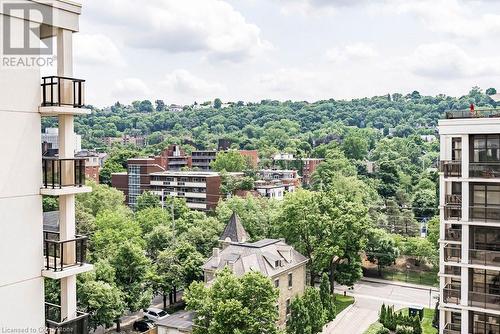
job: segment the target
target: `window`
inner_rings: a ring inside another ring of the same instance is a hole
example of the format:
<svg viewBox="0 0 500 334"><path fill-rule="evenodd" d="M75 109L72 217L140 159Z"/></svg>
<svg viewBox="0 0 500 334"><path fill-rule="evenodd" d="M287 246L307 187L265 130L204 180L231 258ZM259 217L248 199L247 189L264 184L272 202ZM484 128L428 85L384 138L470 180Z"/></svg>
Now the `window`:
<svg viewBox="0 0 500 334"><path fill-rule="evenodd" d="M274 284L275 288L279 288L280 283L279 279L276 279L274 282Z"/></svg>
<svg viewBox="0 0 500 334"><path fill-rule="evenodd" d="M452 138L452 160L455 161L461 161L462 151L462 147L461 138Z"/></svg>
<svg viewBox="0 0 500 334"><path fill-rule="evenodd" d="M500 135L478 135L472 137L473 149L473 162L486 162L491 161L500 162Z"/></svg>
<svg viewBox="0 0 500 334"><path fill-rule="evenodd" d="M287 316L291 314L290 301L290 299L287 299L286 302L286 314Z"/></svg>
<svg viewBox="0 0 500 334"><path fill-rule="evenodd" d="M288 286L290 289L293 285L293 275L294 274L290 273L288 275Z"/></svg>

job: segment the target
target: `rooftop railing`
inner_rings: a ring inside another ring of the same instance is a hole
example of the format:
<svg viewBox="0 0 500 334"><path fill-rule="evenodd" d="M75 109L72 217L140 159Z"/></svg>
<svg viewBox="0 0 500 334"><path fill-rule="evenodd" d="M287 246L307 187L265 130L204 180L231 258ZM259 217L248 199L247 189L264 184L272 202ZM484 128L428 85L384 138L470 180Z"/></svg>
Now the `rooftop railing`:
<svg viewBox="0 0 500 334"><path fill-rule="evenodd" d="M59 107L64 106L68 106L76 108L80 108L84 107L84 88L85 80L58 76L42 77L42 107L56 106Z"/></svg>
<svg viewBox="0 0 500 334"><path fill-rule="evenodd" d="M88 326L88 314L78 311L75 317L69 320L62 317L61 307L58 305L47 303L45 303L46 331L47 334L88 334L89 331Z"/></svg>
<svg viewBox="0 0 500 334"><path fill-rule="evenodd" d="M85 158L73 158L63 159L48 157L44 157L42 160L43 182L43 187L53 189L74 186L82 187L85 183ZM68 171L66 175L66 171Z"/></svg>
<svg viewBox="0 0 500 334"><path fill-rule="evenodd" d="M44 246L43 253L44 255L45 269L55 271L62 271L72 267L85 265L86 261L87 245L88 237L84 236L77 236L73 239L60 241L60 234L56 232L46 232L44 234Z"/></svg>
<svg viewBox="0 0 500 334"><path fill-rule="evenodd" d="M445 161L441 161L440 164L440 171L443 172L445 177L461 177L462 175L462 165L461 161L449 160Z"/></svg>
<svg viewBox="0 0 500 334"><path fill-rule="evenodd" d="M491 118L500 117L500 109L480 109L472 111L469 109L465 110L455 110L447 111L445 114L445 118L448 119L458 119L479 118Z"/></svg>

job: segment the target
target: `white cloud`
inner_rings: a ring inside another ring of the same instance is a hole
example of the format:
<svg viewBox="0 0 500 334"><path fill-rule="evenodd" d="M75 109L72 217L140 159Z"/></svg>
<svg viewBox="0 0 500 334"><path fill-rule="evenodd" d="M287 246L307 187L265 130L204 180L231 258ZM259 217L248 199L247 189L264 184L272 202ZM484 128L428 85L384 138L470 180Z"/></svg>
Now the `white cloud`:
<svg viewBox="0 0 500 334"><path fill-rule="evenodd" d="M102 0L89 2L89 9L95 18L103 23L108 23L120 26L120 36L126 36L124 42L133 47L151 49L159 49L170 53L183 52L204 52L213 58L237 61L254 56L271 47L270 43L262 38L259 27L249 22L227 2L220 0L154 0L142 1L139 7L136 0ZM113 8L104 13L101 8Z"/></svg>
<svg viewBox="0 0 500 334"><path fill-rule="evenodd" d="M175 102L191 103L195 100L200 101L211 100L215 97L219 97L226 93L226 87L216 82L211 82L195 75L184 69L177 69L167 75L165 79L160 84L161 90L168 95L169 94L179 97L180 101Z"/></svg>
<svg viewBox="0 0 500 334"><path fill-rule="evenodd" d="M78 63L92 65L100 65L123 66L125 65L125 61L119 49L111 39L101 34L86 34L80 33L75 35L74 46L75 53L75 57Z"/></svg>
<svg viewBox="0 0 500 334"><path fill-rule="evenodd" d="M123 99L123 101L130 102L136 100L142 100L150 97L151 92L147 85L141 79L137 78L126 78L115 81L114 87L111 92L114 97L118 99Z"/></svg>
<svg viewBox="0 0 500 334"><path fill-rule="evenodd" d="M455 78L474 77L483 76L500 75L500 64L497 59L486 57L472 57L459 47L453 44L447 43L434 43L432 44L426 44L418 46L411 57L408 60L408 65L412 72L418 75L426 77L450 79Z"/></svg>
<svg viewBox="0 0 500 334"><path fill-rule="evenodd" d="M378 56L378 52L374 48L369 45L362 43L357 43L353 44L349 44L342 48L335 47L330 49L326 51L326 56L327 60L334 62L354 61L358 61L363 60L374 58Z"/></svg>
<svg viewBox="0 0 500 334"><path fill-rule="evenodd" d="M494 36L500 32L500 15L489 13L481 13L485 7L480 1L438 0L421 0L417 1L397 0L390 0L385 8L398 13L409 13L414 15L421 20L424 26L432 31L443 33L456 37L464 38L489 37Z"/></svg>

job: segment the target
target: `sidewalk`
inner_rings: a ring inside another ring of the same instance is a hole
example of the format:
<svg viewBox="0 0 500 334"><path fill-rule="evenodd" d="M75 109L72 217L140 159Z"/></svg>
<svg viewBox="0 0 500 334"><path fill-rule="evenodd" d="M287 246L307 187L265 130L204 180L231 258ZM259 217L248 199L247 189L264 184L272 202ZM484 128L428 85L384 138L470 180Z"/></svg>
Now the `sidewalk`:
<svg viewBox="0 0 500 334"><path fill-rule="evenodd" d="M417 284L409 283L398 281L389 280L374 278L367 277L363 277L360 281L375 283L388 285L392 285L417 289L428 291L439 292L439 289L435 287L431 286Z"/></svg>

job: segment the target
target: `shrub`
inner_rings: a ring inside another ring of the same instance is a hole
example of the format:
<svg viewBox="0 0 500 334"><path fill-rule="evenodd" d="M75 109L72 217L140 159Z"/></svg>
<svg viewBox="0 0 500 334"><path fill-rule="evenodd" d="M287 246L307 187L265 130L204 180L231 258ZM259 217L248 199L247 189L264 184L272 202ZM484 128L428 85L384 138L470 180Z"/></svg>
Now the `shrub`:
<svg viewBox="0 0 500 334"><path fill-rule="evenodd" d="M396 334L414 334L413 328L408 326L397 325L396 330Z"/></svg>
<svg viewBox="0 0 500 334"><path fill-rule="evenodd" d="M377 333L378 334L390 334L390 333L389 329L388 329L384 327L383 327L379 329Z"/></svg>

